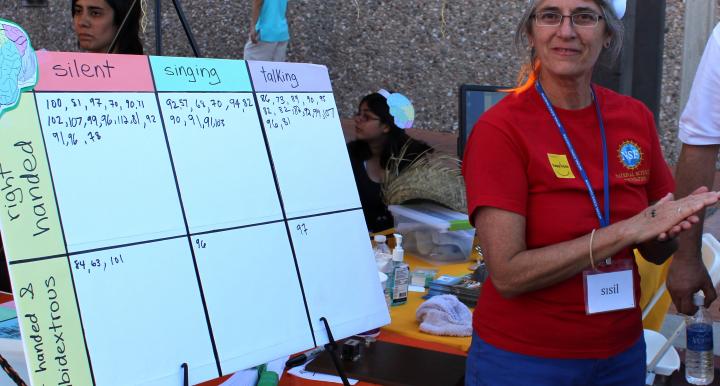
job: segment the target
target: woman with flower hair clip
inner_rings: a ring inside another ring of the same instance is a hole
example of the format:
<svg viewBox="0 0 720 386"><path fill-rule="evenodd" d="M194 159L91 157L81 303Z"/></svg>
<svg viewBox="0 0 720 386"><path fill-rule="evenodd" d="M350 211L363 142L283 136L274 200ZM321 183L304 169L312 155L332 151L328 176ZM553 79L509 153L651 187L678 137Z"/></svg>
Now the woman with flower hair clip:
<svg viewBox="0 0 720 386"><path fill-rule="evenodd" d="M393 227L393 219L384 202L381 187L388 165L393 158L403 157L398 163L400 171L422 154L432 150L430 146L409 136L404 130L411 127L414 119L414 108L408 98L401 94L390 92L383 89L362 98L355 116L355 140L348 144L348 150L366 221L369 231L376 232Z"/></svg>

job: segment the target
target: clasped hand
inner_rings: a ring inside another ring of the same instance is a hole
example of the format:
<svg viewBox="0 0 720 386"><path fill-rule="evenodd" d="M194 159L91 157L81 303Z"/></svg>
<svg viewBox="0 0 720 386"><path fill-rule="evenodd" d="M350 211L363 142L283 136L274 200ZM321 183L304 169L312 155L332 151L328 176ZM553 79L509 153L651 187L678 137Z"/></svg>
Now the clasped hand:
<svg viewBox="0 0 720 386"><path fill-rule="evenodd" d="M706 207L718 202L720 193L708 190L705 186L696 190L691 194L681 199L675 200L671 192L657 202L629 219L629 230L634 236L637 244L655 239L660 242L667 241L674 238L682 232L689 229L701 219L696 214Z"/></svg>

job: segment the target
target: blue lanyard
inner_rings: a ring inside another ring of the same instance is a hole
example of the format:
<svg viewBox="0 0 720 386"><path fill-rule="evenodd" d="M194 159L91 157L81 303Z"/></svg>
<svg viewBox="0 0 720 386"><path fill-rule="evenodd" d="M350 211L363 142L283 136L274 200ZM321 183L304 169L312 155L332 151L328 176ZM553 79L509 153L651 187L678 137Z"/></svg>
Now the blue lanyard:
<svg viewBox="0 0 720 386"><path fill-rule="evenodd" d="M548 109L575 163L586 186L601 227L609 226L610 222L609 180L609 168L605 130L599 105L594 90L591 85L591 93L596 110L600 128L602 143L603 155L604 185L604 217L603 215L589 179L573 146L568 136L564 127L547 97L539 81L536 81L536 88Z"/></svg>

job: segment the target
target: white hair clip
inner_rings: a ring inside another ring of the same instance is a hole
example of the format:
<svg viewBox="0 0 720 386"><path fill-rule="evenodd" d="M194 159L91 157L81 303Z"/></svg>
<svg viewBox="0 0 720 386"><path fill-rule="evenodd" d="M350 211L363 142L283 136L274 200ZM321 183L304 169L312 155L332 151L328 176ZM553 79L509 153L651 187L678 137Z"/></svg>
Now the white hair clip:
<svg viewBox="0 0 720 386"><path fill-rule="evenodd" d="M376 92L386 98L390 114L393 116L395 125L402 129L411 128L414 120L415 113L414 108L410 100L400 93L391 93L385 89L381 89Z"/></svg>
<svg viewBox="0 0 720 386"><path fill-rule="evenodd" d="M627 1L628 0L609 0L609 2L611 6L614 10L618 18L621 19L623 18L626 11Z"/></svg>
<svg viewBox="0 0 720 386"><path fill-rule="evenodd" d="M626 11L627 1L628 0L604 0L614 11L616 15L619 19L623 18ZM534 0L529 0L528 3L532 4Z"/></svg>

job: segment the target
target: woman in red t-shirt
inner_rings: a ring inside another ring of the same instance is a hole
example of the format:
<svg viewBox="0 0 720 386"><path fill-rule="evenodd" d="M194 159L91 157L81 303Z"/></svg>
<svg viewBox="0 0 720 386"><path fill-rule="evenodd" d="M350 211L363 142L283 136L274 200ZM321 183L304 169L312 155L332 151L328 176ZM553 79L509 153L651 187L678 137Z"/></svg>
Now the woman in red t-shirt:
<svg viewBox="0 0 720 386"><path fill-rule="evenodd" d="M676 250L675 236L698 221L697 212L718 201L718 194L702 189L681 200L672 200L673 181L661 151L652 115L642 103L591 83L592 71L602 53L615 58L621 47L624 0L531 0L518 27L516 39L529 53L527 81L482 116L473 129L463 165L470 217L475 225L490 274L473 315L474 336L467 363L466 385L644 385L645 351L639 306L639 278L631 250L636 247L650 261L662 262Z"/></svg>

